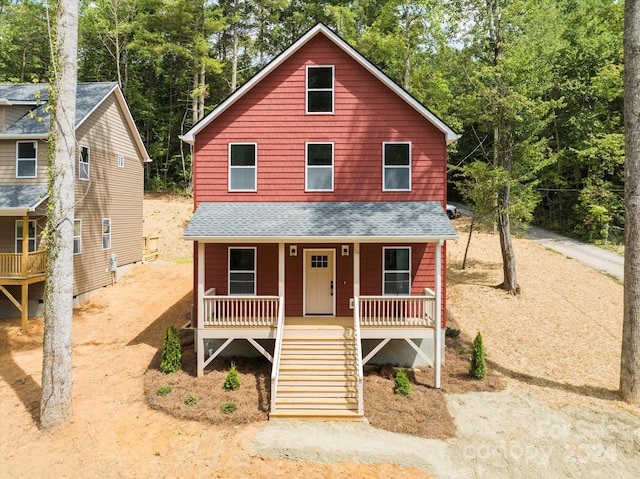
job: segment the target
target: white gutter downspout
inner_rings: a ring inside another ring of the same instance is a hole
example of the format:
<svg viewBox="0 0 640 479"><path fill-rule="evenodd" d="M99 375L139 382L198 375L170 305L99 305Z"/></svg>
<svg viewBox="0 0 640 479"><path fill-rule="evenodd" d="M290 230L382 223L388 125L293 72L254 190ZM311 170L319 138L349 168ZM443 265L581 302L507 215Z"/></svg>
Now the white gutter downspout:
<svg viewBox="0 0 640 479"><path fill-rule="evenodd" d="M435 271L435 289L436 293L435 298L435 327L434 350L434 368L435 376L434 380L436 389L440 389L441 378L442 328L442 321L441 317L442 305L442 261L441 257L442 253L442 239L436 243Z"/></svg>

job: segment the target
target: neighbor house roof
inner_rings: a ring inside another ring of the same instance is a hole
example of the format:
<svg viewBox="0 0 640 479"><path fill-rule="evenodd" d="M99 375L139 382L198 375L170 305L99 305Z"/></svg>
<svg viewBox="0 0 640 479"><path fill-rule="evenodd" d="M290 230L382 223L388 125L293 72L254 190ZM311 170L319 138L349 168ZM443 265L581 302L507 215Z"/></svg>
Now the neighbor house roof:
<svg viewBox="0 0 640 479"><path fill-rule="evenodd" d="M185 134L181 137L186 143L194 144L196 134L204 128L232 105L310 40L320 34L324 35L367 70L438 129L445 134L446 143L450 144L461 137L433 113L363 56L324 24L319 23L273 60L241 87L233 93L210 113Z"/></svg>
<svg viewBox="0 0 640 479"><path fill-rule="evenodd" d="M0 188L0 216L22 216L33 210L48 198L48 190L47 185L2 185Z"/></svg>
<svg viewBox="0 0 640 479"><path fill-rule="evenodd" d="M422 242L455 239L457 234L440 203L435 202L208 202L200 204L185 231L183 237L188 240L211 242L243 241L260 242L316 242L341 240L363 242Z"/></svg>
<svg viewBox="0 0 640 479"><path fill-rule="evenodd" d="M0 84L0 105L11 106L23 105L34 106L30 114L26 114L3 131L0 131L0 139L42 139L47 138L50 120L49 112L46 107L49 99L49 85L41 83L31 84ZM89 82L77 84L76 99L76 128L80 127L99 106L113 93L122 110L139 152L144 161L151 161L132 117L123 95L116 82Z"/></svg>

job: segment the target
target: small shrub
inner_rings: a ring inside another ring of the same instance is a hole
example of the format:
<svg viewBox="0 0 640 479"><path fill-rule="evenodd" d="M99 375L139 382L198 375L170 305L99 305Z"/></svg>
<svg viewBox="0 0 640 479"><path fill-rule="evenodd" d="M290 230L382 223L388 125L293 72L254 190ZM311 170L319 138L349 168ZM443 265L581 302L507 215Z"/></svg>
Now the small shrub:
<svg viewBox="0 0 640 479"><path fill-rule="evenodd" d="M166 395L172 391L172 388L169 386L162 386L158 388L156 392L158 396L164 396Z"/></svg>
<svg viewBox="0 0 640 479"><path fill-rule="evenodd" d="M181 361L181 345L179 335L177 330L174 326L170 326L167 330L163 344L162 359L160 367L161 371L166 374L175 372L181 369L182 364Z"/></svg>
<svg viewBox="0 0 640 479"><path fill-rule="evenodd" d="M445 334L446 337L449 337L454 338L459 336L461 330L448 327L446 327Z"/></svg>
<svg viewBox="0 0 640 479"><path fill-rule="evenodd" d="M231 413L237 410L237 405L236 403L232 401L228 401L228 402L223 403L220 408L221 411L226 414Z"/></svg>
<svg viewBox="0 0 640 479"><path fill-rule="evenodd" d="M191 393L186 396L184 403L187 405L191 406L196 404L197 402L197 398L195 394Z"/></svg>
<svg viewBox="0 0 640 479"><path fill-rule="evenodd" d="M471 362L469 370L469 374L473 377L477 379L481 379L485 377L487 371L487 367L485 359L485 353L481 335L479 331L473 343L473 348L471 358Z"/></svg>
<svg viewBox="0 0 640 479"><path fill-rule="evenodd" d="M236 368L235 363L231 362L231 367L227 376L224 382L224 389L227 391L231 391L239 389L241 387L241 383L238 377L238 373Z"/></svg>
<svg viewBox="0 0 640 479"><path fill-rule="evenodd" d="M403 369L397 371L394 382L394 393L401 394L405 396L409 395L412 391L412 387L407 376Z"/></svg>

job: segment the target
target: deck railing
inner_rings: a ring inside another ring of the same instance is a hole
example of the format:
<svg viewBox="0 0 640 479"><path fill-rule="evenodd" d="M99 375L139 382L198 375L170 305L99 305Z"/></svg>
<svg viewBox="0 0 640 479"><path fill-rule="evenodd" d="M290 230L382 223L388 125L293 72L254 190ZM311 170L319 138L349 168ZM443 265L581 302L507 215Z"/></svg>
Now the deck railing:
<svg viewBox="0 0 640 479"><path fill-rule="evenodd" d="M276 327L278 322L279 304L279 296L215 296L215 290L208 290L203 297L204 315L204 327Z"/></svg>
<svg viewBox="0 0 640 479"><path fill-rule="evenodd" d="M0 253L0 277L8 277L25 278L31 275L43 274L46 270L46 265L45 261L46 257L46 250L33 251L28 253L27 271L23 271L22 258L22 253Z"/></svg>
<svg viewBox="0 0 640 479"><path fill-rule="evenodd" d="M426 287L422 296L359 296L359 303L360 325L364 327L435 327L435 293Z"/></svg>

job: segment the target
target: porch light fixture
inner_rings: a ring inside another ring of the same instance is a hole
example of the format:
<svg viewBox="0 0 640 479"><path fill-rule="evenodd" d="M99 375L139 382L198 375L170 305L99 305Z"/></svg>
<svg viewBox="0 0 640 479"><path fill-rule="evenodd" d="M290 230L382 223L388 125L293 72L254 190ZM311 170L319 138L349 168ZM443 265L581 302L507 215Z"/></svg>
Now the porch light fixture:
<svg viewBox="0 0 640 479"><path fill-rule="evenodd" d="M342 256L349 256L349 245L342 245Z"/></svg>
<svg viewBox="0 0 640 479"><path fill-rule="evenodd" d="M297 256L297 245L290 245L290 256Z"/></svg>

